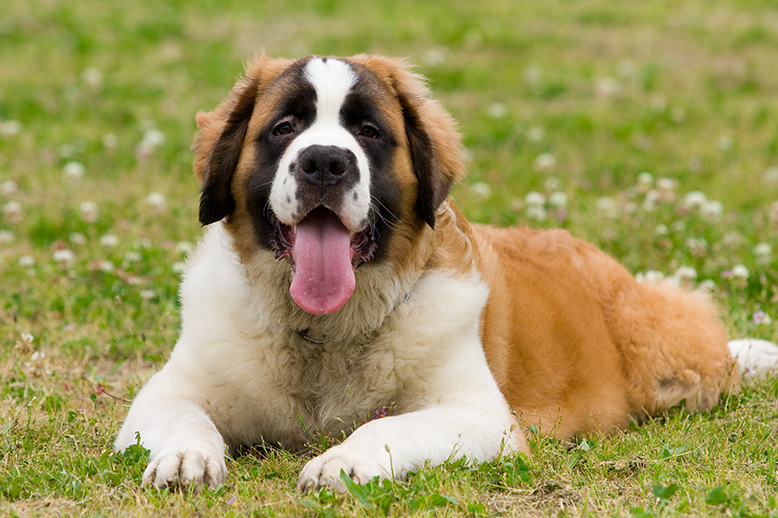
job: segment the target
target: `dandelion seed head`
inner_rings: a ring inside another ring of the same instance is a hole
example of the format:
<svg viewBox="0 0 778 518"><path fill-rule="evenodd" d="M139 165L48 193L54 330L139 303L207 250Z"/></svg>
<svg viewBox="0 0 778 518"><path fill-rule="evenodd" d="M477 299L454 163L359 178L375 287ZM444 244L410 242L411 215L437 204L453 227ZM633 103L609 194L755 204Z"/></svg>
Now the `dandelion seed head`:
<svg viewBox="0 0 778 518"><path fill-rule="evenodd" d="M19 257L18 261L18 265L23 268L30 268L34 266L35 264L35 260L33 256L29 255L24 255Z"/></svg>

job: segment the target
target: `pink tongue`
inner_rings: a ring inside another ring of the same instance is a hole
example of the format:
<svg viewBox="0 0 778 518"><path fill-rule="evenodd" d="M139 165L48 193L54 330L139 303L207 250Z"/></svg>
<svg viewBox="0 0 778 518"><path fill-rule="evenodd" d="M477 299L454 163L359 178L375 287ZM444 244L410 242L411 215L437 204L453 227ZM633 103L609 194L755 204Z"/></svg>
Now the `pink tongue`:
<svg viewBox="0 0 778 518"><path fill-rule="evenodd" d="M324 208L318 208L307 215L297 226L293 252L295 271L290 291L293 300L304 310L313 314L323 314L335 312L349 299L355 289L355 278L351 260L350 236L347 230L334 213Z"/></svg>

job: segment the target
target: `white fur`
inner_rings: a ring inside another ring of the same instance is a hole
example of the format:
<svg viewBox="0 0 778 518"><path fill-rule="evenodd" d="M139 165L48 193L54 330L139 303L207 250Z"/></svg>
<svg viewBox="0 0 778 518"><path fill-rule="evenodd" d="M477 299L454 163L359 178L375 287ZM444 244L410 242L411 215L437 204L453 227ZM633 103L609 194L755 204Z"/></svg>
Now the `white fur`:
<svg viewBox="0 0 778 518"><path fill-rule="evenodd" d="M488 460L498 455L503 446L509 451L519 446L510 432L515 421L486 363L479 339L479 317L489 291L475 272L470 278L453 278L442 272L427 272L413 284L409 297L386 314L377 335L365 343L357 339L344 339L331 344L312 344L300 338L272 313L260 293L272 279L253 279L239 261L220 222L210 227L193 257L181 287L183 331L168 363L140 392L114 445L120 450L135 442L136 431L152 455L143 482L157 486L219 484L225 481L224 445L257 444L265 440L298 449L309 439L299 420L308 428L337 436L364 422L348 439L309 462L299 477L299 488L342 487L339 473L342 468L360 483L375 477L402 476L429 461L435 463L464 455L471 459ZM370 420L382 407L389 407L390 417Z"/></svg>
<svg viewBox="0 0 778 518"><path fill-rule="evenodd" d="M762 375L772 371L778 370L778 347L775 343L764 340L756 339L737 339L729 342L728 345L733 358L737 361L742 373L747 374Z"/></svg>
<svg viewBox="0 0 778 518"><path fill-rule="evenodd" d="M370 201L370 173L368 159L354 136L340 124L340 110L356 79L354 72L345 62L330 58L326 60L317 58L311 60L305 67L305 77L313 85L317 95L316 106L316 118L313 124L294 139L281 158L271 191L270 202L273 211L280 221L288 225L296 225L298 218L299 210L296 198L297 183L289 171L290 167L298 158L299 153L311 145L329 145L348 149L355 154L360 175L359 181L352 190L343 197L344 203L338 216L351 233L363 230L366 224Z"/></svg>

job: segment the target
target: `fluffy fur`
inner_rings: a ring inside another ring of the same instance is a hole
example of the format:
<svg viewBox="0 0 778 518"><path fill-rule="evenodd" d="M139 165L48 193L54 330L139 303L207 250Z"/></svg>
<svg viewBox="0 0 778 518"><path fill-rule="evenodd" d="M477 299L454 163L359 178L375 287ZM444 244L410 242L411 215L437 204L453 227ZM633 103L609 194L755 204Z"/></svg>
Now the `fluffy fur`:
<svg viewBox="0 0 778 518"><path fill-rule="evenodd" d="M464 174L454 122L402 60L363 55L350 58L310 58L290 62L259 55L217 110L198 114L194 170L203 187L199 219L210 226L191 259L181 287L182 332L168 363L138 395L114 446L119 450L135 442L137 432L152 456L143 483L159 486L218 485L226 480L225 447L268 443L294 450L304 448L310 430L348 439L310 461L299 476L299 490L341 486L341 469L361 484L375 477L402 476L428 462L435 464L456 456L488 461L503 452L528 451L521 428L533 424L558 437L618 429L684 401L690 411L714 407L721 392L735 388L739 377L716 309L706 295L663 284L639 283L608 255L561 230L499 229L469 224L447 197L450 185ZM292 235L314 209L332 211L351 234L376 245L374 256L353 244L355 288L350 298L334 313L310 314L299 307L288 293L295 274L278 236ZM310 146L332 143L317 124L317 110L326 105L328 124L342 125L336 146L359 159L332 187L311 186L299 169L300 155ZM762 363L772 368L768 347ZM371 204L363 201L368 188Z"/></svg>

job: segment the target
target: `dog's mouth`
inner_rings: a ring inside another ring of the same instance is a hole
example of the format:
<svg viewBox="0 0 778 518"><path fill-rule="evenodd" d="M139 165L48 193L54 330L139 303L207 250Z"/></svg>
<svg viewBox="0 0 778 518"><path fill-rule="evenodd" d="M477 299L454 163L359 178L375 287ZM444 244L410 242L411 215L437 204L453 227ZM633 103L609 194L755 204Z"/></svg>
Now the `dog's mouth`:
<svg viewBox="0 0 778 518"><path fill-rule="evenodd" d="M372 224L359 232L351 233L334 212L322 206L311 211L293 227L280 222L274 215L269 214L274 226L274 234L271 242L276 259L285 259L293 265L294 273L290 293L294 301L304 310L313 314L328 314L337 311L351 296L355 288L354 268L360 264L372 262L377 247Z"/></svg>

